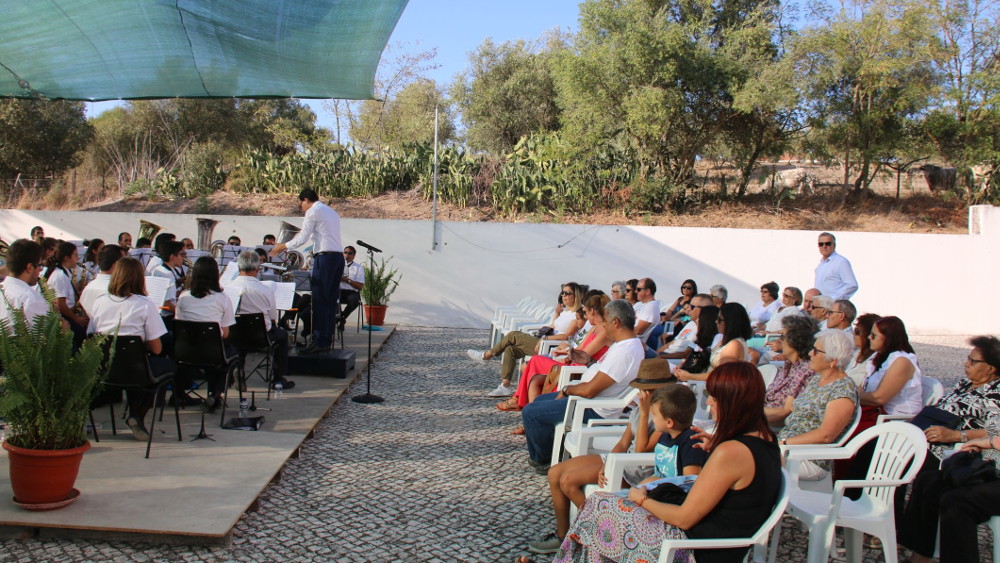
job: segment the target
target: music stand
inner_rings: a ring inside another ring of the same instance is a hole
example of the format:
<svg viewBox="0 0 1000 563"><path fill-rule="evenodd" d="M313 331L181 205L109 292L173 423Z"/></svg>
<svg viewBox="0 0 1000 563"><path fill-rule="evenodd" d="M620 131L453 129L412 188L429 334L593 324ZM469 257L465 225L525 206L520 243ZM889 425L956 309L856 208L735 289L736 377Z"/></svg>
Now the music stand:
<svg viewBox="0 0 1000 563"><path fill-rule="evenodd" d="M368 404L385 402L383 398L371 393L371 376L372 354L372 326L368 327L368 352L367 375L367 390L365 394L356 396L352 398L353 402ZM369 258L369 263L370 271L374 271L374 253L372 247L367 245L363 245L367 250Z"/></svg>

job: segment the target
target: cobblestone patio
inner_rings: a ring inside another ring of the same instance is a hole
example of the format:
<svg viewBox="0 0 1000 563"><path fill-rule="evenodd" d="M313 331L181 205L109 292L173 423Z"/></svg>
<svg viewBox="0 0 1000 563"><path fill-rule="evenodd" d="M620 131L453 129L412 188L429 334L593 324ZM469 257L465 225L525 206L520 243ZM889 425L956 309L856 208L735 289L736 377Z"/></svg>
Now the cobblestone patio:
<svg viewBox="0 0 1000 563"><path fill-rule="evenodd" d="M466 360L465 349L484 347L488 331L409 327L399 327L372 367L372 391L387 401L378 405L362 405L343 398L302 447L301 457L287 464L281 481L264 490L258 512L247 514L235 528L233 545L227 548L197 548L178 546L55 540L3 540L0 561L512 561L531 540L555 527L548 501L547 481L527 467L523 437L508 433L520 422L515 414L498 412L485 394L498 383L499 361L482 367ZM913 337L923 371L942 380L948 389L961 377L967 337L923 335ZM806 537L786 521L779 550L779 561L803 561ZM980 542L981 561L989 561L991 540L984 532ZM882 561L882 551L866 551L866 561ZM364 392L363 378L348 391L350 397ZM239 468L233 468L233 479L239 479Z"/></svg>

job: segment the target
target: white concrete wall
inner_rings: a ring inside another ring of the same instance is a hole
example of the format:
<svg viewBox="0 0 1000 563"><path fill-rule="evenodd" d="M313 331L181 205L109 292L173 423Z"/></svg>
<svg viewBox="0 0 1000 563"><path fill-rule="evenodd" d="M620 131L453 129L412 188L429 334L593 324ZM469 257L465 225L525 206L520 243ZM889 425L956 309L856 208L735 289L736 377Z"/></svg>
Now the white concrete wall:
<svg viewBox="0 0 1000 563"><path fill-rule="evenodd" d="M759 285L768 281L809 289L819 257L815 231L738 230L733 229L443 222L438 225L439 247L432 251L431 222L345 219L342 227L345 244L361 239L382 248L404 275L399 289L391 301L388 322L431 326L486 327L497 304L513 304L528 294L554 303L560 283L572 280L607 289L613 280L649 276L658 283L658 298L669 302L676 298L683 278L694 278L703 292L717 282L728 287L731 299L747 304L759 300ZM912 331L999 334L1000 300L994 299L991 281L1000 278L995 249L1000 241L1000 213L997 208L976 208L977 235L957 235L838 232L838 250L852 262L861 288L853 299L860 311L900 316ZM27 235L33 225L43 225L48 236L71 239L97 236L112 242L120 231L138 232L138 214L0 210L0 237L9 242ZM281 218L300 225L301 218L210 216L221 221L214 230L213 240L238 234L246 244L257 244L265 233L277 234ZM162 226L167 231L197 239L195 215L141 214L142 218Z"/></svg>

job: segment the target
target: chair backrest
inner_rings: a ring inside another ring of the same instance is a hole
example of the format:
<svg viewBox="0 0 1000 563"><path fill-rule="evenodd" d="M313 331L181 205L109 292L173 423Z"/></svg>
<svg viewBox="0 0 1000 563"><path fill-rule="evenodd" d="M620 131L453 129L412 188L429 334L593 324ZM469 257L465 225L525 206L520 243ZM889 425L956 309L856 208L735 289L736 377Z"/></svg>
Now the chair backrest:
<svg viewBox="0 0 1000 563"><path fill-rule="evenodd" d="M852 419L840 437L829 445L839 447L844 445L854 433L860 423L862 411L860 403L857 404L857 405Z"/></svg>
<svg viewBox="0 0 1000 563"><path fill-rule="evenodd" d="M210 367L223 366L227 365L220 325L212 321L203 322L174 320L174 357L179 364L195 366L206 366Z"/></svg>
<svg viewBox="0 0 1000 563"><path fill-rule="evenodd" d="M922 383L922 397L924 406L929 406L938 402L944 396L944 388L941 382L935 378L928 376L922 376L921 385Z"/></svg>
<svg viewBox="0 0 1000 563"><path fill-rule="evenodd" d="M103 345L105 358L109 357L111 343L114 342L115 352L108 373L107 384L115 386L128 387L142 387L152 382L145 345L141 337L135 336L119 336L115 339L106 339Z"/></svg>
<svg viewBox="0 0 1000 563"><path fill-rule="evenodd" d="M862 432L849 442L847 447L856 451L861 446L876 438L875 448L865 480L880 481L901 480L907 482L912 480L921 467L927 452L927 442L923 431L909 422L892 421L882 424L878 424ZM891 503L895 487L863 487L863 494L871 498L873 502L885 507Z"/></svg>
<svg viewBox="0 0 1000 563"><path fill-rule="evenodd" d="M781 521L790 499L790 492L789 487L790 477L786 469L781 468L781 482L777 499L771 514L754 534L751 539L757 544L766 546L770 532Z"/></svg>
<svg viewBox="0 0 1000 563"><path fill-rule="evenodd" d="M235 315L236 320L236 324L230 327L229 338L229 342L238 349L245 350L256 350L265 349L271 345L267 332L264 313L244 313Z"/></svg>

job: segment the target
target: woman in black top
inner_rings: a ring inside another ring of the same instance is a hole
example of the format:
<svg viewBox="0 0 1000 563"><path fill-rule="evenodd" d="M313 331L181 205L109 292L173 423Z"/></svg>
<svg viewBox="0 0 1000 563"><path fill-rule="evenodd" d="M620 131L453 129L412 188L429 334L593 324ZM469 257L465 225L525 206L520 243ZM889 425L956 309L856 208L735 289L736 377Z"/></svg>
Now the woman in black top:
<svg viewBox="0 0 1000 563"><path fill-rule="evenodd" d="M748 537L755 533L772 512L781 486L781 466L779 448L763 414L764 389L763 380L755 366L746 362L729 362L718 367L709 374L707 386L713 417L718 422L714 436L708 437L703 446L712 453L683 503L679 505L649 499L645 488L631 488L626 499L611 493L597 493L591 496L572 527L554 560L558 562L592 560L596 554L613 561L657 560L662 539ZM748 548L699 550L693 552L698 562L737 562L743 560Z"/></svg>

